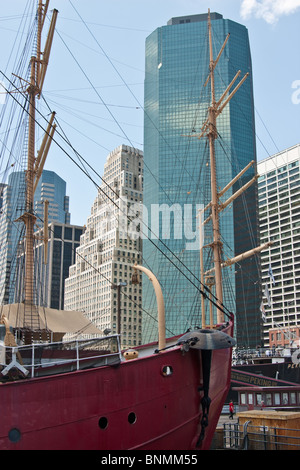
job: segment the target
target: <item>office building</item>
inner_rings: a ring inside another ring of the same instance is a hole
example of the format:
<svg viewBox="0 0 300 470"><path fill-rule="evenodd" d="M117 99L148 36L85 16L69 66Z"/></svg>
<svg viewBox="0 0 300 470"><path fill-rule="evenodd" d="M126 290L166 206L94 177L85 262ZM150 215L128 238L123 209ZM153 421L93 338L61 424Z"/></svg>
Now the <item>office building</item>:
<svg viewBox="0 0 300 470"><path fill-rule="evenodd" d="M24 235L24 224L17 219L24 213L25 203L25 172L13 172L8 179L8 184L0 188L3 194L2 199L2 205L0 217L0 242L1 246L0 261L0 303L13 303L14 299L16 280L16 267L17 251L20 247L19 242ZM36 230L43 225L44 215L44 201L49 200L48 212L49 212L48 218L49 222L70 223L69 200L66 194L66 182L56 174L51 171L44 170L42 174L34 196L34 211L37 217Z"/></svg>
<svg viewBox="0 0 300 470"><path fill-rule="evenodd" d="M6 186L6 184L0 183L0 211L2 211L3 200L3 196L4 190Z"/></svg>
<svg viewBox="0 0 300 470"><path fill-rule="evenodd" d="M122 333L122 346L127 347L135 346L141 343L141 318L142 286L131 283L132 267L135 263L140 263L142 252L141 238L137 233L140 217L135 214L141 210L143 183L143 155L141 151L125 145L121 145L109 154L104 169L104 173L101 185L91 210L91 214L87 220L86 229L80 240L80 245L76 251L76 263L70 267L69 274L65 284L65 310L81 310L103 332Z"/></svg>
<svg viewBox="0 0 300 470"><path fill-rule="evenodd" d="M84 231L84 227L52 222L48 227L47 242L45 251L44 233L44 229L40 229L35 233L36 241L34 256L36 269L38 273L34 280L34 304L61 310L64 308L64 292L65 280L69 274L69 267L74 264L75 260L76 249L80 243L80 237ZM17 281L15 297L15 302L22 302L23 298L23 284L24 280L23 275L24 271L21 267L24 265L22 253L17 260ZM20 251L24 254L24 244Z"/></svg>
<svg viewBox="0 0 300 470"><path fill-rule="evenodd" d="M69 196L66 195L66 182L53 171L44 170L37 186L35 196L34 207L36 215L43 220L44 214L44 208L41 201L49 200L48 213L48 218L52 221L57 221L61 223L70 224L69 201Z"/></svg>
<svg viewBox="0 0 300 470"><path fill-rule="evenodd" d="M300 293L299 289L300 267L300 143L274 155L258 162L259 181L258 185L259 197L259 217L261 242L272 242L270 248L262 252L261 258L262 262L262 283L264 314L264 339L265 345L281 345L286 345L295 340L295 333L300 324ZM271 334L269 339L269 329Z"/></svg>
<svg viewBox="0 0 300 470"><path fill-rule="evenodd" d="M150 241L144 240L143 251L144 265L150 268L160 281L165 300L167 327L168 334L176 334L194 325L201 311L201 295L198 290L200 275L198 228L197 210L210 202L210 177L208 144L206 139L198 139L211 100L210 84L204 87L209 71L208 14L171 18L167 25L158 28L150 34L146 40L144 163L144 205L147 209ZM217 119L216 162L218 178L218 187L222 188L252 160L256 161L255 129L250 46L247 29L242 25L224 18L219 13L211 13L214 58L215 60L228 33L230 37L215 70L215 90L217 101L240 69L242 77L249 72L247 79ZM256 346L261 339L261 324L259 308L261 292L257 281L260 277L259 257L252 257L234 267L224 270L224 304L236 315L236 335L239 346ZM258 246L257 221L257 184L254 184L221 214L221 227L224 258L230 258ZM152 286L145 277L143 281L143 309L155 318L157 310ZM227 192L226 197L252 178L256 170L254 165L247 171L239 182ZM145 340L155 339L157 328L154 324L152 330L143 330ZM157 223L157 211L162 215ZM158 244L159 250L155 250L154 244ZM207 307L206 316L210 315Z"/></svg>

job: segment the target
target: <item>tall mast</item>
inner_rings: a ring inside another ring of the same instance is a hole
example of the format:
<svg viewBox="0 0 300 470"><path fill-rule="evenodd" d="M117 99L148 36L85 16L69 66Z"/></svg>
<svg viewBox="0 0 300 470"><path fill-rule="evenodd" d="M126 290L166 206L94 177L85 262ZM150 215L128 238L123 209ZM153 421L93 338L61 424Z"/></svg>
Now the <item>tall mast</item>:
<svg viewBox="0 0 300 470"><path fill-rule="evenodd" d="M223 210L258 179L257 174L242 187L230 196L225 202L221 203L220 199L234 184L255 162L250 162L223 190L217 191L215 148L215 141L218 136L216 123L217 118L247 78L249 74L247 72L231 92L230 90L242 71L239 70L218 101L216 103L215 93L214 70L223 52L230 35L229 33L224 42L216 59L214 61L213 54L210 10L208 10L208 22L209 44L210 59L209 70L209 75L204 86L206 86L210 79L211 87L211 104L208 110L208 118L204 124L199 139L206 134L209 140L211 177L211 201L204 209L204 211L211 207L211 215L203 222L204 224L211 219L213 228L213 241L211 245L213 252L214 264L214 268L206 273L208 281L211 277L210 275L214 270L215 278L215 284L217 303L218 307L217 312L217 322L221 324L224 320L223 308L222 268L259 253L272 243L267 243L239 255L224 262L222 260L222 249L223 245L220 238L220 231L219 214Z"/></svg>
<svg viewBox="0 0 300 470"><path fill-rule="evenodd" d="M33 207L34 196L33 191L33 169L35 157L35 100L37 92L36 79L36 57L31 57L31 72L30 85L27 91L29 96L29 117L28 140L28 153L26 177L26 207L23 219L26 228L25 249L25 305L31 305L33 301L33 239L34 228L36 217L34 216Z"/></svg>
<svg viewBox="0 0 300 470"><path fill-rule="evenodd" d="M40 97L45 74L47 67L57 15L57 10L53 11L49 32L45 48L44 53L41 52L41 38L43 26L48 8L49 0L46 0L45 5L39 0L37 18L38 22L37 31L37 51L36 56L31 57L31 70L30 83L27 91L29 98L29 113L28 136L28 155L26 175L26 201L25 212L21 217L26 229L25 246L25 296L24 300L25 306L25 326L32 328L33 324L26 324L26 306L32 306L34 298L33 291L34 274L33 270L34 262L34 227L36 220L34 213L34 189L37 183L36 179L37 171L35 155L35 130L36 108L36 98ZM53 135L52 129L50 134ZM41 172L39 168L39 176Z"/></svg>
<svg viewBox="0 0 300 470"><path fill-rule="evenodd" d="M199 139L207 135L209 141L210 161L211 189L211 201L201 212L200 221L203 214L210 208L212 214L203 221L203 226L212 219L213 233L213 242L209 245L213 252L214 267L204 273L203 264L203 256L202 251L204 247L202 242L200 248L201 282L203 282L205 275L207 275L206 282L211 288L214 283L215 285L217 308L217 323L222 323L224 320L223 305L222 268L230 265L260 252L264 249L268 247L271 243L264 244L225 262L222 261L222 250L223 246L220 235L220 227L219 214L223 210L241 194L252 184L257 180L258 176L257 174L242 187L230 196L225 202L221 203L220 199L234 184L255 162L251 162L235 177L226 186L226 187L218 192L217 187L215 147L215 141L218 137L217 126L217 118L247 78L249 74L247 72L231 92L231 89L242 71L238 71L221 96L216 102L215 93L215 86L214 71L229 39L230 34L228 34L215 60L213 56L212 33L210 10L208 10L208 20L209 54L210 59L209 66L209 74L205 83L204 88L210 81L211 87L211 103L208 109L208 117L202 127L199 135L194 133L188 137L196 137ZM205 318L204 299L202 296L202 326L205 326ZM212 273L216 277L212 281Z"/></svg>
<svg viewBox="0 0 300 470"><path fill-rule="evenodd" d="M215 98L215 88L214 73L215 63L213 57L210 10L208 10L208 23L209 43L210 61L209 65L211 88L211 105L208 111L208 134L210 155L211 191L211 208L213 231L213 240L212 245L215 273L215 284L217 303L222 309L223 303L222 274L221 264L222 260L221 254L222 252L222 243L220 239L219 219L218 196L217 190L216 171L215 146L215 140L217 136L216 117L217 119L217 106ZM223 322L222 311L219 307L217 313L218 323Z"/></svg>

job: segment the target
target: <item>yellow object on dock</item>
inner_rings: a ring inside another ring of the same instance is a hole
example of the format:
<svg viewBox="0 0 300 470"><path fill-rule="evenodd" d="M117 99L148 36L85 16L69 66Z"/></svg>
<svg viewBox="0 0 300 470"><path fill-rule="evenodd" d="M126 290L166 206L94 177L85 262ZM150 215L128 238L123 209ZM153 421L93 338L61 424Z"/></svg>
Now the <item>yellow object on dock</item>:
<svg viewBox="0 0 300 470"><path fill-rule="evenodd" d="M299 450L300 442L300 412L288 411L264 410L253 410L237 413L240 427L244 427L247 426L249 434L254 433L263 433L269 442L268 443L268 449L273 448L277 450Z"/></svg>

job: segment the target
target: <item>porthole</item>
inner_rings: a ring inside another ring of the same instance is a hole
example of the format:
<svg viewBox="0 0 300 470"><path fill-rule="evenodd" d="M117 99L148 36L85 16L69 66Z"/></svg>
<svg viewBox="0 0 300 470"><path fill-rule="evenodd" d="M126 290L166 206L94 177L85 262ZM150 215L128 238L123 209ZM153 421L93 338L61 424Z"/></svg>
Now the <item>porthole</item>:
<svg viewBox="0 0 300 470"><path fill-rule="evenodd" d="M135 423L137 418L136 419L136 414L133 412L131 412L130 414L129 412L128 419L129 424L133 424Z"/></svg>
<svg viewBox="0 0 300 470"><path fill-rule="evenodd" d="M8 437L11 442L16 443L21 439L21 432L16 428L14 428L10 430L8 434Z"/></svg>
<svg viewBox="0 0 300 470"><path fill-rule="evenodd" d="M164 377L171 376L173 373L173 368L171 366L167 365L162 368L162 374Z"/></svg>
<svg viewBox="0 0 300 470"><path fill-rule="evenodd" d="M108 424L108 419L105 417L101 417L99 420L98 424L100 429L104 429L103 430L107 428Z"/></svg>

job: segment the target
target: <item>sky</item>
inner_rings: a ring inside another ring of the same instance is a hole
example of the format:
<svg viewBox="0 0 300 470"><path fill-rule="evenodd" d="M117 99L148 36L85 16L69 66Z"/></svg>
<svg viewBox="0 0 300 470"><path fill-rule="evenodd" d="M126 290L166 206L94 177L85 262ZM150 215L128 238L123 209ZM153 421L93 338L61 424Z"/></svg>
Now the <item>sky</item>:
<svg viewBox="0 0 300 470"><path fill-rule="evenodd" d="M145 41L148 35L157 28L166 24L171 17L203 13L208 11L221 13L224 17L245 25L248 29L252 57L258 161L300 143L300 0L108 0L50 0L50 9L56 8L59 12L51 55L43 90L43 94L48 107L55 111L60 127L56 140L60 145L52 144L45 169L56 171L67 183L67 194L70 198L71 224L85 225L97 192L95 184L75 165L70 156L76 160L78 155L85 160L85 168L95 183L100 184L107 155L121 144L133 146L143 150L143 91L145 60ZM0 40L1 45L0 70L9 76L14 70L10 52L13 47L21 19L27 3L36 0L0 0ZM70 140L77 156L66 144L60 135L64 135ZM42 113L47 114L49 110L41 99L40 108ZM0 73L0 82L5 80Z"/></svg>

